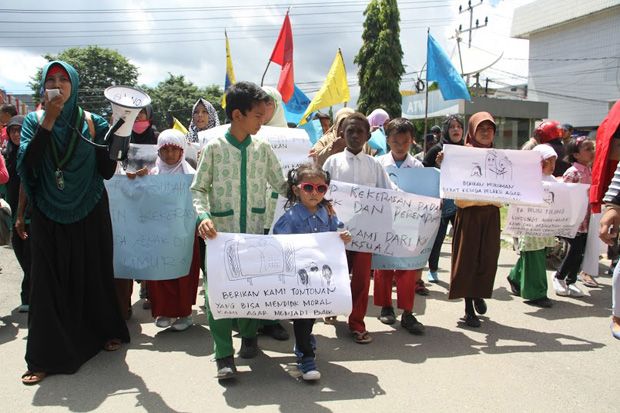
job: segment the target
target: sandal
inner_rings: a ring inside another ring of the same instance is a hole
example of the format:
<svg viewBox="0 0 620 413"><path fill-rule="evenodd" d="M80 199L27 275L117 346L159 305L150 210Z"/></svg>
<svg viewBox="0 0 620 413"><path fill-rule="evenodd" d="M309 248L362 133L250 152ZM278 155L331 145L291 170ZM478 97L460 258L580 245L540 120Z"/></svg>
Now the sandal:
<svg viewBox="0 0 620 413"><path fill-rule="evenodd" d="M28 370L21 376L21 380L24 385L32 385L40 383L47 375L45 372L33 372L29 370Z"/></svg>
<svg viewBox="0 0 620 413"><path fill-rule="evenodd" d="M354 337L355 342L359 344L367 344L373 341L373 340L368 331L358 332L360 331L353 331L352 333Z"/></svg>
<svg viewBox="0 0 620 413"><path fill-rule="evenodd" d="M104 345L103 349L110 352L112 351L116 351L120 349L122 344L120 339L109 339Z"/></svg>
<svg viewBox="0 0 620 413"><path fill-rule="evenodd" d="M582 283L584 285L590 288L595 288L599 287L599 285L596 281L590 274L584 273L583 272L579 275L579 279Z"/></svg>

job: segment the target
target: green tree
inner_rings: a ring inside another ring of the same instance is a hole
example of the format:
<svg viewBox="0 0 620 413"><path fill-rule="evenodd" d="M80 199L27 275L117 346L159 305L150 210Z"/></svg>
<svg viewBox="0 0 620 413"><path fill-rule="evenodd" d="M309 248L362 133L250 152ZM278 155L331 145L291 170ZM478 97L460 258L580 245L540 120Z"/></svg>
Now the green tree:
<svg viewBox="0 0 620 413"><path fill-rule="evenodd" d="M377 108L383 108L393 117L400 116L402 112L401 107L400 80L405 71L402 63L403 53L400 41L399 12L396 0L372 0L368 5L364 13L365 17L364 28L362 36L363 43L354 61L359 67L358 75L360 88L360 94L357 105L360 112L367 113Z"/></svg>
<svg viewBox="0 0 620 413"><path fill-rule="evenodd" d="M167 117L168 113L176 118L187 128L191 120L193 104L201 97L212 103L215 108L218 112L220 122L224 122L225 114L221 106L221 99L223 92L219 86L213 85L201 88L189 81L182 75L174 75L169 72L169 77L153 88L147 87L142 88L151 96L154 113L154 122L158 129L162 130L171 126Z"/></svg>
<svg viewBox="0 0 620 413"><path fill-rule="evenodd" d="M103 93L107 87L115 85L127 85L132 86L136 84L139 70L117 51L96 46L69 48L56 55L47 54L43 57L49 61L62 60L75 67L80 77L80 84L78 92L78 104L88 111L107 117L111 112L111 108ZM42 68L40 68L29 84L36 102L40 102L40 93L42 84L41 79Z"/></svg>

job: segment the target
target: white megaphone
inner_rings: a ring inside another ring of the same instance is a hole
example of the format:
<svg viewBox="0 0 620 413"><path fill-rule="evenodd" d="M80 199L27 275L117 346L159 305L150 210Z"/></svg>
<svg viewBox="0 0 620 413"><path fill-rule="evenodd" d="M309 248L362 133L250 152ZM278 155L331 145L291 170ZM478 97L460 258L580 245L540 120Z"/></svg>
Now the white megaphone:
<svg viewBox="0 0 620 413"><path fill-rule="evenodd" d="M126 159L129 148L130 140L134 123L140 111L145 107L151 103L151 99L143 90L128 86L110 86L104 92L105 98L110 101L112 108L112 115L115 122L106 135L105 140L108 145L109 154L111 159L119 161Z"/></svg>

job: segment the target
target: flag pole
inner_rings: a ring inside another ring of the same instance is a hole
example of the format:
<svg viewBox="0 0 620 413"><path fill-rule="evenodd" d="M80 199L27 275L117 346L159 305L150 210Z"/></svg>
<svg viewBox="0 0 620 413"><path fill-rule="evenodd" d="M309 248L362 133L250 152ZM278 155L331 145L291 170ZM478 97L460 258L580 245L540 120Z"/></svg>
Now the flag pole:
<svg viewBox="0 0 620 413"><path fill-rule="evenodd" d="M268 69L271 62L271 60L269 60L267 64L266 68L263 74L261 79L261 83L260 85L262 88L264 81L264 79Z"/></svg>
<svg viewBox="0 0 620 413"><path fill-rule="evenodd" d="M426 137L428 125L428 98L429 94L428 73L428 43L429 39L428 38L430 30L430 26L427 30L427 53L426 72L425 79L426 77L425 98L425 116L424 121L423 144L423 148L425 154L426 152Z"/></svg>
<svg viewBox="0 0 620 413"><path fill-rule="evenodd" d="M342 55L341 48L338 48L338 53L342 62L342 64L345 70L345 74L346 72L346 68L343 56ZM347 107L347 101L345 101L343 105L345 107ZM348 83L348 80L347 81Z"/></svg>

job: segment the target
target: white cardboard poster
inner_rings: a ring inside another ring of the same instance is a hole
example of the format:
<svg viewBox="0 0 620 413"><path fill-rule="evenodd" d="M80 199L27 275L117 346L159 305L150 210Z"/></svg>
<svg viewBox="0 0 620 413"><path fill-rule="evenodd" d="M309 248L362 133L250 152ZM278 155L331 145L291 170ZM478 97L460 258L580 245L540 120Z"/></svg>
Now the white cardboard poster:
<svg viewBox="0 0 620 413"><path fill-rule="evenodd" d="M285 177L289 170L311 160L307 156L311 148L310 140L306 131L302 129L262 126L257 134L253 135L270 143L281 165ZM201 149L209 141L215 138L223 136L231 126L227 124L203 131L198 132Z"/></svg>
<svg viewBox="0 0 620 413"><path fill-rule="evenodd" d="M550 182L543 182L544 194L544 204L539 206L523 205L510 205L508 211L505 232L518 236L534 236L538 237L549 236L558 236L570 238L574 238L579 227L585 217L587 209L589 185L574 183Z"/></svg>
<svg viewBox="0 0 620 413"><path fill-rule="evenodd" d="M126 172L134 172L144 167L150 170L154 168L158 156L157 145L149 144L134 144L132 142L129 146L129 150L125 166ZM188 144L184 150L185 159L195 170L197 165L197 156L198 146L195 144Z"/></svg>
<svg viewBox="0 0 620 413"><path fill-rule="evenodd" d="M600 255L607 251L607 246L599 237L599 229L602 213L593 213L590 217L588 233L585 252L581 270L589 274L595 276L599 274L599 269Z"/></svg>
<svg viewBox="0 0 620 413"><path fill-rule="evenodd" d="M219 233L215 239L207 241L206 264L207 268L209 305L215 319L232 318L286 319L323 317L337 315L349 315L352 306L349 276L344 244L336 231L314 234L262 235Z"/></svg>
<svg viewBox="0 0 620 413"><path fill-rule="evenodd" d="M394 269L403 270L424 268L430 255L440 224L439 220L430 220L425 223L422 223L419 228L419 239L427 242L419 242L413 257L391 257L375 254L373 254L372 265L372 269ZM386 169L391 180L406 192L434 197L438 197L439 193L439 170L434 168L404 168L388 167ZM441 217L441 211L437 211L436 216Z"/></svg>
<svg viewBox="0 0 620 413"><path fill-rule="evenodd" d="M440 178L440 193L442 198L489 201L494 202L538 204L543 204L541 157L539 153L532 151L489 149L466 147L455 145L445 145Z"/></svg>
<svg viewBox="0 0 620 413"><path fill-rule="evenodd" d="M346 248L353 251L367 252L394 257L412 257L419 253L419 246L425 245L432 234L420 231L420 226L438 223L440 219L440 199L427 197L404 192L352 184L332 180L326 198L331 200L339 220L345 224L345 228L351 232L352 241Z"/></svg>

